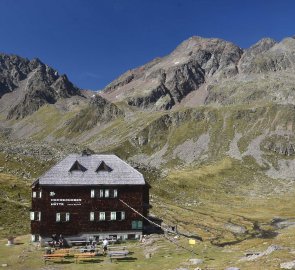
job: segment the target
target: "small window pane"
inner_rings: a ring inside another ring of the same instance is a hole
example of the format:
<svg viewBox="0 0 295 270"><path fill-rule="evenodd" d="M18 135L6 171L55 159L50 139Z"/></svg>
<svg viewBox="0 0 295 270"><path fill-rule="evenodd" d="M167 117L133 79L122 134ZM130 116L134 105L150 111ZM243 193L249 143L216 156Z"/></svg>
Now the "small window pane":
<svg viewBox="0 0 295 270"><path fill-rule="evenodd" d="M123 212L125 211L121 212L121 220L125 220L125 212Z"/></svg>
<svg viewBox="0 0 295 270"><path fill-rule="evenodd" d="M39 198L42 198L42 191L40 191L39 194Z"/></svg>
<svg viewBox="0 0 295 270"><path fill-rule="evenodd" d="M35 217L34 212L30 212L30 220L34 221L32 220L34 220L34 215Z"/></svg>
<svg viewBox="0 0 295 270"><path fill-rule="evenodd" d="M118 194L117 193L117 189L114 189L113 193L113 197L116 198Z"/></svg>
<svg viewBox="0 0 295 270"><path fill-rule="evenodd" d="M108 198L109 196L109 190L107 188L105 191L105 198Z"/></svg>
<svg viewBox="0 0 295 270"><path fill-rule="evenodd" d="M38 212L38 221L41 221L41 212Z"/></svg>
<svg viewBox="0 0 295 270"><path fill-rule="evenodd" d="M138 229L142 229L142 221L138 221L137 226Z"/></svg>
<svg viewBox="0 0 295 270"><path fill-rule="evenodd" d="M36 191L33 191L32 196L34 198L38 197L37 196L37 195Z"/></svg>
<svg viewBox="0 0 295 270"><path fill-rule="evenodd" d="M102 198L104 197L104 192L101 188L100 190L100 194L99 197Z"/></svg>
<svg viewBox="0 0 295 270"><path fill-rule="evenodd" d="M60 222L60 213L56 213L56 221L59 222Z"/></svg>
<svg viewBox="0 0 295 270"><path fill-rule="evenodd" d="M65 220L65 221L69 221L70 219L70 213L66 213Z"/></svg>

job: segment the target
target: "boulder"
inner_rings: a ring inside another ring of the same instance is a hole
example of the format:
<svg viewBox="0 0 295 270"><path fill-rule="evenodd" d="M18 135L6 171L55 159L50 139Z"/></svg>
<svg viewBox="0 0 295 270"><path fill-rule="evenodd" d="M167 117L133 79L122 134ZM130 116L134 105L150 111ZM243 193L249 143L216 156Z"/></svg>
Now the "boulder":
<svg viewBox="0 0 295 270"><path fill-rule="evenodd" d="M190 264L195 265L202 264L203 262L203 260L201 259L192 258L194 259L189 259Z"/></svg>
<svg viewBox="0 0 295 270"><path fill-rule="evenodd" d="M292 261L283 263L280 264L280 268L283 269L295 269L295 260Z"/></svg>

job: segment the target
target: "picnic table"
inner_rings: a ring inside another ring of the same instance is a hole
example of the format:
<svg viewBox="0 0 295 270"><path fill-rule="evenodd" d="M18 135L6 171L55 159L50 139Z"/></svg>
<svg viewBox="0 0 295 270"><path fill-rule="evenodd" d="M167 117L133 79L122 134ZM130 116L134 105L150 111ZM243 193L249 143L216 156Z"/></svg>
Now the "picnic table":
<svg viewBox="0 0 295 270"><path fill-rule="evenodd" d="M96 259L97 261L98 257L95 253L78 253L74 255L75 259L76 264L77 263L81 261L91 260Z"/></svg>
<svg viewBox="0 0 295 270"><path fill-rule="evenodd" d="M91 247L87 246L89 247L83 247L79 248L80 253L94 253L99 254L97 253L102 253L102 249L99 247Z"/></svg>
<svg viewBox="0 0 295 270"><path fill-rule="evenodd" d="M111 263L113 259L119 259L126 258L129 253L129 251L127 250L115 250L111 251L108 251L107 255L109 256Z"/></svg>
<svg viewBox="0 0 295 270"><path fill-rule="evenodd" d="M43 256L45 264L47 263L45 262L52 261L59 261L61 262L65 260L66 254L60 254L56 253L58 254L44 254Z"/></svg>

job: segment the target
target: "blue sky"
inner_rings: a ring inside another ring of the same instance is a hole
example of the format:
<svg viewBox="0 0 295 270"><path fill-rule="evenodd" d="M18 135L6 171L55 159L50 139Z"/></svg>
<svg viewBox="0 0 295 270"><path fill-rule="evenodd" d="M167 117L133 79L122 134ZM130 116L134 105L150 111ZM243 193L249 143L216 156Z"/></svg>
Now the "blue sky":
<svg viewBox="0 0 295 270"><path fill-rule="evenodd" d="M253 0L242 1L236 0L0 0L0 52L11 53L30 58L37 57L47 64L55 68L61 73L66 73L72 82L82 88L97 90L102 88L118 76L127 70L143 64L159 56L163 56L171 52L179 43L193 35L208 37L216 37L231 41L245 49L263 37L271 37L278 40L295 35L295 1Z"/></svg>

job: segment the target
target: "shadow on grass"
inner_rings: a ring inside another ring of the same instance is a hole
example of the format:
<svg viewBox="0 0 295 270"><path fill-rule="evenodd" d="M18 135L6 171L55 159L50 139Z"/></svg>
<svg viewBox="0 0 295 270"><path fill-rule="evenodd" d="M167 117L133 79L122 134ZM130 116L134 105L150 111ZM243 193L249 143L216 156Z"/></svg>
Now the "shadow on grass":
<svg viewBox="0 0 295 270"><path fill-rule="evenodd" d="M52 264L50 265L55 264L69 264L75 262L73 261L49 261L45 263L45 265L49 265Z"/></svg>
<svg viewBox="0 0 295 270"><path fill-rule="evenodd" d="M74 260L57 261L55 261L47 262L46 265L52 264L50 265L57 264L72 264L70 263L77 264L94 264L103 262L103 260L99 259L88 259L90 260L84 259L86 260L80 260L77 262Z"/></svg>
<svg viewBox="0 0 295 270"><path fill-rule="evenodd" d="M84 264L95 263L99 263L104 261L100 259L92 259L88 260L84 259L86 260L81 260L78 262L76 263L79 264Z"/></svg>
<svg viewBox="0 0 295 270"><path fill-rule="evenodd" d="M116 261L121 262L133 262L137 260L137 258L131 257L125 257L123 258L119 258L115 259ZM114 261L114 259L111 260Z"/></svg>

